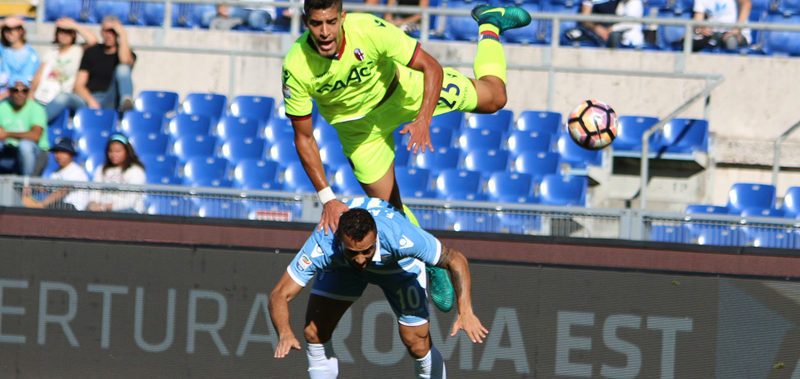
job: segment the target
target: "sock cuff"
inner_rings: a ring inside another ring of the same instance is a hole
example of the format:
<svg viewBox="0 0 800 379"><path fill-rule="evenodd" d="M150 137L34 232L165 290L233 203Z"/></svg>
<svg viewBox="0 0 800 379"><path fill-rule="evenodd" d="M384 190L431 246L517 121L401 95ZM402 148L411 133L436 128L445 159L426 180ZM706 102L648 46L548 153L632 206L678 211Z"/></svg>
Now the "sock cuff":
<svg viewBox="0 0 800 379"><path fill-rule="evenodd" d="M497 41L500 41L499 36L498 34L493 31L489 30L487 30L479 33L479 41L481 41L485 39L489 39Z"/></svg>
<svg viewBox="0 0 800 379"><path fill-rule="evenodd" d="M422 362L430 358L431 356L432 349L428 351L428 352L424 357L416 359L416 361Z"/></svg>
<svg viewBox="0 0 800 379"><path fill-rule="evenodd" d="M492 24L489 23L479 24L479 35L483 35L484 32L493 32L494 36L499 36L500 32L499 28L496 26Z"/></svg>

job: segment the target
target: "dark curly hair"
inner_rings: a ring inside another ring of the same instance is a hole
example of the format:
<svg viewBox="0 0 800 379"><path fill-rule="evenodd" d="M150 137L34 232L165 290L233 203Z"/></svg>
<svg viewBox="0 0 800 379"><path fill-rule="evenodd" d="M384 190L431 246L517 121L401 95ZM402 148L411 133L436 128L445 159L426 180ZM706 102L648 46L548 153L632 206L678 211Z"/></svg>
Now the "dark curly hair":
<svg viewBox="0 0 800 379"><path fill-rule="evenodd" d="M362 241L371 230L377 233L376 224L371 214L366 209L360 208L352 208L345 212L340 216L339 223L336 232L336 237L341 241L343 236L345 235L355 241Z"/></svg>

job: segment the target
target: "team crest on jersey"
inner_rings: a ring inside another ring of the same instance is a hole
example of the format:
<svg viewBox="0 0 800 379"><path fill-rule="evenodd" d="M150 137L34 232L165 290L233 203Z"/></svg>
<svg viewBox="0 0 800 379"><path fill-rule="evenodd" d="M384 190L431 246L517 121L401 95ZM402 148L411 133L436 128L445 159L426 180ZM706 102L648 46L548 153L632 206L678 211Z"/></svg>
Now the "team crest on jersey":
<svg viewBox="0 0 800 379"><path fill-rule="evenodd" d="M305 254L303 254L300 258L297 263L297 268L301 271L303 271L308 268L311 264L312 263L310 258Z"/></svg>
<svg viewBox="0 0 800 379"><path fill-rule="evenodd" d="M358 48L357 47L354 51L354 54L357 60L359 61L363 61L365 56L364 57L364 53Z"/></svg>

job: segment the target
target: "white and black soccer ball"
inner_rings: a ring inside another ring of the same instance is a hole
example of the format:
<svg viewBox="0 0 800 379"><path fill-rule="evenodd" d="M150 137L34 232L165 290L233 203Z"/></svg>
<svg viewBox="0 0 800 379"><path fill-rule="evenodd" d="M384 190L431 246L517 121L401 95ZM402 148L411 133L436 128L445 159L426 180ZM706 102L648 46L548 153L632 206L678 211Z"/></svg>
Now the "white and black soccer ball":
<svg viewBox="0 0 800 379"><path fill-rule="evenodd" d="M584 148L590 150L598 150L604 148L612 143L617 134L619 127L618 117L612 107L605 103L597 100L591 99L582 102L570 113L566 124L567 130L575 143Z"/></svg>

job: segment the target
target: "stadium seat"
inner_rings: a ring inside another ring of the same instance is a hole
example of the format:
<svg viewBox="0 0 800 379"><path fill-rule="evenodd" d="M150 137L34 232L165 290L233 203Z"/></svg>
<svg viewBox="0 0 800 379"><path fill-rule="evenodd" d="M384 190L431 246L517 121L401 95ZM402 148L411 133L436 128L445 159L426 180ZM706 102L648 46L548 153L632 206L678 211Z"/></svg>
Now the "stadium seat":
<svg viewBox="0 0 800 379"><path fill-rule="evenodd" d="M131 4L129 1L111 0L90 0L91 15L90 20L93 23L100 23L105 15L113 15L119 18L120 22L124 24L135 24L138 20L138 15L131 12Z"/></svg>
<svg viewBox="0 0 800 379"><path fill-rule="evenodd" d="M283 177L284 190L302 193L316 193L317 191L308 177L302 165L299 161L288 162L285 166ZM326 168L325 173L330 171Z"/></svg>
<svg viewBox="0 0 800 379"><path fill-rule="evenodd" d="M458 168L461 156L461 150L456 147L449 148L441 147L432 152L420 153L413 156L413 166L431 170L434 174L441 170Z"/></svg>
<svg viewBox="0 0 800 379"><path fill-rule="evenodd" d="M502 109L497 112L492 114L471 113L467 120L467 126L471 128L488 129L498 131L505 134L512 130L514 121L513 111L506 109Z"/></svg>
<svg viewBox="0 0 800 379"><path fill-rule="evenodd" d="M181 110L183 113L195 115L203 115L211 119L212 124L216 123L223 115L227 107L227 97L221 94L207 93L189 93L185 98L181 104Z"/></svg>
<svg viewBox="0 0 800 379"><path fill-rule="evenodd" d="M556 135L562 126L562 116L559 112L526 110L521 112L515 124L515 129L522 131L533 131L552 135Z"/></svg>
<svg viewBox="0 0 800 379"><path fill-rule="evenodd" d="M341 167L345 167L352 170L351 168L349 159L344 155L341 144L337 141L329 142L319 146L320 157L321 157L323 163L335 169Z"/></svg>
<svg viewBox="0 0 800 379"><path fill-rule="evenodd" d="M586 205L586 190L589 182L585 176L564 176L556 174L550 174L544 176L539 187L539 198L541 203L549 205L576 206L582 207Z"/></svg>
<svg viewBox="0 0 800 379"><path fill-rule="evenodd" d="M275 117L271 119L270 123L265 126L264 131L264 135L268 142L273 145L281 143L288 140L293 141L294 137L294 130L289 119L283 118Z"/></svg>
<svg viewBox="0 0 800 379"><path fill-rule="evenodd" d="M152 154L156 155L165 154L169 151L170 145L170 137L166 134L162 132L146 132L142 133L136 132L138 133L129 134L129 140L137 155L146 154Z"/></svg>
<svg viewBox="0 0 800 379"><path fill-rule="evenodd" d="M340 142L336 129L323 118L321 116L314 125L313 133L315 138L319 146L326 144L330 142Z"/></svg>
<svg viewBox="0 0 800 379"><path fill-rule="evenodd" d="M85 133L77 138L76 142L78 149L79 157L85 158L95 153L104 154L109 140L110 134L108 131L95 131L97 132Z"/></svg>
<svg viewBox="0 0 800 379"><path fill-rule="evenodd" d="M552 13L564 13L572 15L579 13L581 1L575 0L541 0L542 11ZM566 21L561 21L559 27L561 32L559 37L560 45L567 45L571 44L564 35L565 31L577 26L577 22L573 20L564 20ZM541 21L542 36L544 37L543 43L547 44L551 43L552 32L553 26L551 21Z"/></svg>
<svg viewBox="0 0 800 379"><path fill-rule="evenodd" d="M785 217L797 218L800 214L800 186L794 186L787 189L782 202L781 209L784 211Z"/></svg>
<svg viewBox="0 0 800 379"><path fill-rule="evenodd" d="M775 208L776 198L776 188L772 185L767 184L745 183L734 183L729 190L727 206L731 214L740 214L744 209L751 208L770 209Z"/></svg>
<svg viewBox="0 0 800 379"><path fill-rule="evenodd" d="M333 181L332 186L335 193L347 196L366 196L365 192L356 178L352 170L349 166L341 166L333 172Z"/></svg>
<svg viewBox="0 0 800 379"><path fill-rule="evenodd" d="M448 222L444 211L440 209L408 206L409 207L419 223L421 228L428 230L448 230Z"/></svg>
<svg viewBox="0 0 800 379"><path fill-rule="evenodd" d="M172 184L170 183L164 183L164 178L177 178L176 172L178 159L174 155L164 154L157 155L151 154L141 154L139 156L140 160L144 166L147 179L147 182L151 184ZM168 180L168 182L173 182L172 180Z"/></svg>
<svg viewBox="0 0 800 379"><path fill-rule="evenodd" d="M402 197L423 198L432 198L436 196L431 187L431 175L430 170L404 166L395 167L395 175L400 192Z"/></svg>
<svg viewBox="0 0 800 379"><path fill-rule="evenodd" d="M570 166L570 172L573 172L586 169L589 165L598 166L602 165L602 154L600 150L588 150L581 147L571 139L571 137L567 134L562 134L559 138L556 144L556 150L560 156L561 162Z"/></svg>
<svg viewBox="0 0 800 379"><path fill-rule="evenodd" d="M57 117L48 124L48 129L51 130L56 128L67 129L71 129L70 121L72 117L69 109L65 108Z"/></svg>
<svg viewBox="0 0 800 379"><path fill-rule="evenodd" d="M406 146L402 146L401 144L395 144L395 158L394 162L396 167L407 166L411 163L410 160L411 153L407 150Z"/></svg>
<svg viewBox="0 0 800 379"><path fill-rule="evenodd" d="M741 210L740 216L745 217L754 217L777 218L782 218L786 215L782 209L769 208L753 207L748 207Z"/></svg>
<svg viewBox="0 0 800 379"><path fill-rule="evenodd" d="M688 214L729 214L729 208L724 206L720 206L700 204L688 204L685 213Z"/></svg>
<svg viewBox="0 0 800 379"><path fill-rule="evenodd" d="M538 44L544 42L544 37L541 33L541 28L539 20L533 19L530 24L524 27L506 30L501 36L502 40L513 43L530 44ZM522 4L516 4L530 13L540 13L541 11L539 4L530 2Z"/></svg>
<svg viewBox="0 0 800 379"><path fill-rule="evenodd" d="M500 171L492 174L488 180L486 190L489 200L498 202L509 203L536 203L537 199L531 195L533 183L533 177L529 174L504 171Z"/></svg>
<svg viewBox="0 0 800 379"><path fill-rule="evenodd" d="M274 98L267 96L245 95L238 95L232 100L229 111L230 115L255 120L262 126L266 125L273 116L276 104Z"/></svg>
<svg viewBox="0 0 800 379"><path fill-rule="evenodd" d="M149 195L145 195L145 202L147 206L147 213L151 215L182 216L195 216L197 212L195 205L188 197L181 196Z"/></svg>
<svg viewBox="0 0 800 379"><path fill-rule="evenodd" d="M79 108L76 112L73 118L73 124L74 128L79 134L84 135L88 133L105 132L112 133L116 131L117 127L118 113L112 109L101 109Z"/></svg>
<svg viewBox="0 0 800 379"><path fill-rule="evenodd" d="M221 156L227 159L233 164L235 164L244 159L264 159L266 155L266 140L262 138L243 137L241 138L233 138L225 141L221 147L220 152Z"/></svg>
<svg viewBox="0 0 800 379"><path fill-rule="evenodd" d="M784 55L795 56L800 55L800 33L792 31L782 30L773 30L764 32L764 50L767 54L776 55ZM800 24L800 14L789 15L777 14L767 14L765 22L776 24Z"/></svg>
<svg viewBox="0 0 800 379"><path fill-rule="evenodd" d="M170 91L147 90L139 92L134 101L134 109L141 112L160 113L167 117L171 117L178 111L179 103L179 97L178 93Z"/></svg>
<svg viewBox="0 0 800 379"><path fill-rule="evenodd" d="M84 160L83 166L88 175L91 180L94 176L97 169L105 164L106 160L106 155L103 153L92 153Z"/></svg>
<svg viewBox="0 0 800 379"><path fill-rule="evenodd" d="M497 214L491 213L466 211L468 212L448 210L444 212L447 219L453 230L461 232L465 231L474 232L496 233L501 230L500 221Z"/></svg>
<svg viewBox="0 0 800 379"><path fill-rule="evenodd" d="M281 190L283 186L278 179L278 174L281 168L278 162L261 159L244 159L237 163L234 170L234 185L245 190Z"/></svg>
<svg viewBox="0 0 800 379"><path fill-rule="evenodd" d="M703 245L735 246L742 246L746 245L747 237L741 229L728 227L728 226L721 227L709 228L703 228L698 231L695 237L698 245Z"/></svg>
<svg viewBox="0 0 800 379"><path fill-rule="evenodd" d="M178 138L173 145L174 154L178 157L180 161L185 162L194 157L200 157L202 158L215 156L218 139L214 136L200 135L195 135L193 136L186 136Z"/></svg>
<svg viewBox="0 0 800 379"><path fill-rule="evenodd" d="M184 166L183 170L184 184L199 187L231 187L232 183L230 176L230 165L227 159L208 156L209 157L197 157L189 158Z"/></svg>
<svg viewBox="0 0 800 379"><path fill-rule="evenodd" d="M703 231L707 229L718 229L716 230L727 228L724 224L724 222L718 222L711 220L699 220L690 216L686 217L685 225L692 234L693 238L696 238ZM728 207L702 204L691 204L686 207L685 213L688 215L696 215L710 214L725 215L730 214Z"/></svg>
<svg viewBox="0 0 800 379"><path fill-rule="evenodd" d="M293 142L287 143L290 141L284 141L283 143L273 144L269 148L266 156L270 159L280 163L281 165L286 166L290 163L296 162L300 162L300 158L298 154L295 146Z"/></svg>
<svg viewBox="0 0 800 379"><path fill-rule="evenodd" d="M546 175L559 173L560 163L560 157L558 153L552 152L544 152L526 151L517 156L513 161L512 171L531 175L534 180L539 181Z"/></svg>
<svg viewBox="0 0 800 379"><path fill-rule="evenodd" d="M777 8L777 12L785 16L792 15L796 15L800 14L800 1L796 0L781 0L777 2Z"/></svg>
<svg viewBox="0 0 800 379"><path fill-rule="evenodd" d="M435 127L448 128L452 129L456 131L460 130L464 124L465 116L464 112L456 111L453 111L441 114L440 114L433 117L430 126L431 128Z"/></svg>
<svg viewBox="0 0 800 379"><path fill-rule="evenodd" d="M198 211L197 213L199 217L226 218L244 219L248 218L248 212L244 204L240 201L229 199L202 198L195 202L198 207Z"/></svg>
<svg viewBox="0 0 800 379"><path fill-rule="evenodd" d="M436 196L439 198L452 200L457 199L470 199L469 195L483 194L481 173L474 171L456 169L446 169L439 172L436 178L435 183Z"/></svg>
<svg viewBox="0 0 800 379"><path fill-rule="evenodd" d="M658 154L671 153L685 154L697 152L708 152L708 137L709 129L707 120L697 119L675 118L667 123L664 127L660 137L655 144L657 146L652 150Z"/></svg>
<svg viewBox="0 0 800 379"><path fill-rule="evenodd" d="M202 135L207 136L211 136L211 128L212 122L207 116L201 115L195 115L180 113L170 120L168 127L168 130L173 139L177 139L183 137L187 137Z"/></svg>
<svg viewBox="0 0 800 379"><path fill-rule="evenodd" d="M619 123L619 128L617 136L611 145L615 154L618 152L638 152L641 156L642 142L641 137L645 132L659 121L657 117L626 115L618 117ZM659 133L653 133L649 138L649 150L652 151L655 142Z"/></svg>
<svg viewBox="0 0 800 379"><path fill-rule="evenodd" d="M457 144L465 153L475 149L490 149L497 150L501 148L504 136L502 132L496 130L486 129L466 128L460 131Z"/></svg>
<svg viewBox="0 0 800 379"><path fill-rule="evenodd" d="M74 140L73 129L66 127L59 127L49 126L47 132L49 142L52 147L59 138L66 137Z"/></svg>
<svg viewBox="0 0 800 379"><path fill-rule="evenodd" d="M477 41L478 35L478 25L472 17L468 16L450 16L446 17L444 38L448 40L465 41ZM446 4L446 8L451 9L465 9L470 10L478 3L473 1L463 0L448 0Z"/></svg>
<svg viewBox="0 0 800 379"><path fill-rule="evenodd" d="M777 229L758 228L747 232L747 237L754 247L778 248L791 249L800 249L800 234L796 231L789 228Z"/></svg>
<svg viewBox="0 0 800 379"><path fill-rule="evenodd" d="M665 225L653 224L650 229L650 241L679 243L692 243L692 238L691 233L688 227L682 224L676 225Z"/></svg>
<svg viewBox="0 0 800 379"><path fill-rule="evenodd" d="M217 125L217 134L221 139L226 140L246 138L255 138L259 135L260 129L260 123L256 120L238 116L226 115L221 119Z"/></svg>
<svg viewBox="0 0 800 379"><path fill-rule="evenodd" d="M467 152L464 158L463 168L467 170L480 172L486 179L494 172L507 170L509 161L509 152L506 150L484 149L476 149Z"/></svg>
<svg viewBox="0 0 800 379"><path fill-rule="evenodd" d="M122 132L128 135L151 133L165 133L166 131L165 125L168 123L166 119L162 114L133 110L125 113L120 123L120 128Z"/></svg>
<svg viewBox="0 0 800 379"><path fill-rule="evenodd" d="M682 42L685 31L685 27L682 25L659 25L657 31L657 45L663 50L682 50ZM678 19L687 20L692 18L692 14L691 10L684 12L681 10L676 13L676 11L672 9L662 9L658 11L657 18Z"/></svg>
<svg viewBox="0 0 800 379"><path fill-rule="evenodd" d="M68 17L78 21L78 20L83 21L82 15L84 2L83 1L69 0L49 0L44 3L45 21L52 22L62 17Z"/></svg>
<svg viewBox="0 0 800 379"><path fill-rule="evenodd" d="M553 135L545 132L537 131L527 131L515 130L510 133L507 142L507 148L513 157L515 157L526 151L545 152L553 150Z"/></svg>

